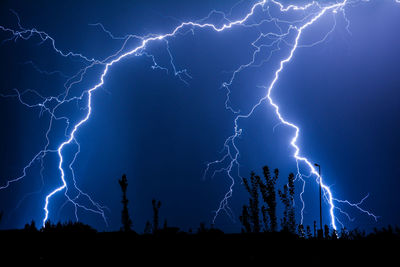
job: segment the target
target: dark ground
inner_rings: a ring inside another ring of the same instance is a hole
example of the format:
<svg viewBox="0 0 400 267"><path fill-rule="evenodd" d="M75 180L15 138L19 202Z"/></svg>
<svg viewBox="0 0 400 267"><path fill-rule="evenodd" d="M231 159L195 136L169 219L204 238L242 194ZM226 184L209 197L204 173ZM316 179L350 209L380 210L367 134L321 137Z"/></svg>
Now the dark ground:
<svg viewBox="0 0 400 267"><path fill-rule="evenodd" d="M138 235L134 233L112 232L94 233L58 233L28 232L20 230L0 232L1 247L0 254L4 262L10 262L9 266L14 266L18 263L33 263L50 264L54 266L67 263L90 263L90 267L95 263L112 263L112 266L121 266L117 263L127 262L131 266L150 266L156 263L176 263L188 266L203 264L211 265L220 264L239 264L243 266L248 266L253 263L263 263L263 265L285 266L290 264L321 265L332 264L361 266L359 264L377 262L381 266L385 266L385 262L392 262L391 266L396 266L395 262L398 262L400 243L399 239L349 240L302 240L283 233L269 234L226 234L218 233L196 234L183 234Z"/></svg>

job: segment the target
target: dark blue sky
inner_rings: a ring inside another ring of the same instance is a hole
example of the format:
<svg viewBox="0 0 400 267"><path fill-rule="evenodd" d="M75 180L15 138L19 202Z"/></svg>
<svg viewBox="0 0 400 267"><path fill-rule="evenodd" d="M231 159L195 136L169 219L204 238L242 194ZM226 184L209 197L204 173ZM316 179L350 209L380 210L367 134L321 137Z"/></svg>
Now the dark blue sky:
<svg viewBox="0 0 400 267"><path fill-rule="evenodd" d="M233 133L233 114L225 109L226 91L220 87L240 65L249 62L254 50L251 44L262 30L273 29L273 25L266 24L265 29L238 28L222 33L197 29L167 40L178 71L186 69L192 78L187 78L188 85L174 75L165 43L150 44L146 52L153 54L159 64L168 68L168 72L152 68L152 58L131 56L112 66L107 75L104 86L94 93L91 118L76 134L82 149L74 165L77 183L82 190L107 207L108 229L99 215L78 209L79 219L101 230L114 230L120 228L121 194L117 180L126 172L129 181L128 196L134 229L141 232L146 221L152 217L151 198L162 200L161 218L184 229L195 228L202 222L210 223L221 199L228 189L231 182L224 173L202 179L207 162L218 159L225 139ZM338 13L335 29L323 43L310 47L306 46L324 38L335 22L332 15L328 14L304 32L294 56L282 73L272 95L281 108L282 114L301 128L299 143L304 156L321 164L324 178L336 197L356 203L369 193L362 207L380 216L378 222L355 209L340 205L355 221L350 221L336 210L337 217L349 228L361 227L367 229L400 222L398 193L400 173L400 100L399 49L400 5L390 1L377 1L347 7L346 12L350 33L346 30L347 24L342 15ZM100 1L95 5L90 1L53 2L2 1L0 11L0 26L17 29L18 23L10 8L19 14L22 26L44 31L53 37L59 50L80 52L88 57L103 59L117 51L122 45L122 40L113 40L98 27L88 25L100 22L115 35L161 33L169 32L183 21L202 19L213 9L228 12L238 1L152 1ZM67 76L73 76L85 63L75 57L64 58L53 51L49 41L40 44L37 36L27 41L5 42L0 47L0 94L5 95L14 94L13 88L35 90L45 96L61 94ZM285 182L289 173L297 171L289 142L294 130L284 126L276 126L278 121L270 106L262 104L249 119L239 121L244 132L237 142L240 153L240 174L247 178L251 170L261 174L263 165L281 169L279 188ZM40 108L27 108L12 98L0 98L1 147L0 154L0 180L2 185L11 178L21 176L23 168L46 143L45 135L50 116L45 113L40 117ZM0 208L5 212L1 228L21 227L32 218L41 224L45 196L60 183L57 154L49 154L44 161L43 184L40 175L40 161L36 161L23 180L0 192ZM289 47L283 43L282 48L260 67L252 67L240 73L231 88L231 106L246 113L265 91L261 86L268 85L279 61L288 55ZM215 225L227 231L237 231L240 227L237 217L248 197L237 178L230 204L236 216L234 223L222 212ZM307 182L305 194L306 206L304 216L306 225L318 218L318 189L313 179ZM49 218L53 221L75 219L72 204L63 205L65 198L62 193L52 198ZM87 72L82 82L71 88L71 95L78 95L97 83L103 67L97 66ZM68 104L57 112L59 116L68 115L72 123L83 118L85 101ZM49 136L53 148L64 140L64 124L58 121ZM231 10L231 19L237 19L247 13L252 2L244 1ZM65 149L66 163L70 160L77 147L72 145ZM267 58L271 49L264 49L257 58L260 62ZM32 93L22 99L31 104L39 100ZM63 72L50 74L39 73L29 61L42 70ZM281 18L294 19L305 14L294 14ZM1 40L9 38L9 34L0 31ZM214 15L210 20L216 24L221 17ZM132 41L127 44L127 50L138 44ZM296 198L296 207L300 208L300 201ZM302 183L295 183L299 190ZM324 205L325 216L328 206Z"/></svg>

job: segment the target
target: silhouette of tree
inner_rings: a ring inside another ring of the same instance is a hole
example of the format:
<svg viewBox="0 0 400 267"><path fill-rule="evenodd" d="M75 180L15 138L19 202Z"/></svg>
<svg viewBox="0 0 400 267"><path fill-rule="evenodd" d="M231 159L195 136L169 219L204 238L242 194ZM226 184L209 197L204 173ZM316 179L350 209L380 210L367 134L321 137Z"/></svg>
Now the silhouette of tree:
<svg viewBox="0 0 400 267"><path fill-rule="evenodd" d="M245 205L244 204L242 210L242 214L239 218L239 219L242 224L244 228L242 228L242 232L246 232L248 233L252 232L252 229L250 223L250 216L248 211L248 207Z"/></svg>
<svg viewBox="0 0 400 267"><path fill-rule="evenodd" d="M340 239L343 240L349 240L350 236L349 238L349 233L347 229L345 227L341 229L340 235Z"/></svg>
<svg viewBox="0 0 400 267"><path fill-rule="evenodd" d="M50 222L52 221L48 220L44 223L46 224L41 228L41 232L55 232L55 225Z"/></svg>
<svg viewBox="0 0 400 267"><path fill-rule="evenodd" d="M295 192L294 181L294 174L292 173L290 173L288 177L289 196L290 202L290 207L288 211L288 218L289 230L291 233L295 233L296 227L295 211L294 206L294 196Z"/></svg>
<svg viewBox="0 0 400 267"><path fill-rule="evenodd" d="M333 230L331 235L331 239L333 240L337 240L338 238L337 231L335 230Z"/></svg>
<svg viewBox="0 0 400 267"><path fill-rule="evenodd" d="M61 222L58 222L55 227L56 231L57 232L61 232L63 227L62 226Z"/></svg>
<svg viewBox="0 0 400 267"><path fill-rule="evenodd" d="M26 223L28 224L25 224L24 230L30 232L36 232L37 230L35 223L35 222L33 219L30 224Z"/></svg>
<svg viewBox="0 0 400 267"><path fill-rule="evenodd" d="M218 229L214 228L213 224L212 223L210 228L207 228L205 223L203 222L201 222L199 228L197 230L197 234L201 235L214 236L219 235L223 235L224 233L224 232Z"/></svg>
<svg viewBox="0 0 400 267"><path fill-rule="evenodd" d="M248 205L244 205L242 209L242 213L239 218L243 227L241 232L252 232L257 233L261 231L260 210L262 216L262 222L264 225L264 230L269 231L276 232L277 228L276 203L276 196L275 185L279 175L279 169L274 169L274 177L271 176L268 166L264 166L263 169L264 179L262 179L253 172L251 172L250 180L243 178L243 183L250 196ZM281 222L283 229L293 234L296 234L296 228L294 204L294 176L292 172L288 178L288 184L284 186L283 192L279 190L279 195L285 206L284 215ZM260 192L265 205L261 205L261 209L260 209L259 192ZM301 230L304 236L304 226Z"/></svg>
<svg viewBox="0 0 400 267"><path fill-rule="evenodd" d="M270 231L270 223L269 218L267 213L268 211L268 210L264 205L261 207L262 219L264 226L264 228L266 232Z"/></svg>
<svg viewBox="0 0 400 267"><path fill-rule="evenodd" d="M298 236L303 239L307 238L306 237L306 235L304 227L302 224L299 224L298 227Z"/></svg>
<svg viewBox="0 0 400 267"><path fill-rule="evenodd" d="M260 177L256 176L254 172L251 172L250 182L245 178L243 178L243 183L246 189L250 195L249 202L249 206L244 205L243 207L242 214L239 218L246 231L249 232L260 233L259 203L259 195L258 190L260 179Z"/></svg>
<svg viewBox="0 0 400 267"><path fill-rule="evenodd" d="M45 226L41 228L41 232L62 233L94 233L97 231L96 230L89 226L80 222L74 222L70 221L65 223L58 222L57 224L53 224L49 219L47 222L46 220ZM29 224L25 225L25 229L28 230L32 230L36 229L35 223L32 221L30 226Z"/></svg>
<svg viewBox="0 0 400 267"><path fill-rule="evenodd" d="M397 225L395 228L396 235L399 236L400 236L400 229Z"/></svg>
<svg viewBox="0 0 400 267"><path fill-rule="evenodd" d="M309 225L307 225L306 230L307 239L309 239L313 238L313 236L311 232L311 229Z"/></svg>
<svg viewBox="0 0 400 267"><path fill-rule="evenodd" d="M290 173L288 177L288 184L284 185L283 190L283 191L279 190L279 195L281 200L284 205L284 215L281 221L282 229L291 233L295 233L296 231L295 215L294 206L294 174Z"/></svg>
<svg viewBox="0 0 400 267"><path fill-rule="evenodd" d="M201 222L199 227L197 231L198 234L206 233L208 230L206 227L205 223L203 222Z"/></svg>
<svg viewBox="0 0 400 267"><path fill-rule="evenodd" d="M279 175L279 170L277 169L274 170L274 177L271 177L270 172L268 166L264 166L263 171L265 182L259 181L259 186L262 197L267 206L265 209L268 214L269 218L270 227L269 228L270 231L275 232L277 229L276 203L276 198L275 185Z"/></svg>
<svg viewBox="0 0 400 267"><path fill-rule="evenodd" d="M288 211L290 204L289 198L288 195L288 186L286 185L284 185L283 189L283 193L280 189L278 192L281 200L284 205L283 219L282 217L281 220L281 226L284 231L289 231L288 224Z"/></svg>
<svg viewBox="0 0 400 267"><path fill-rule="evenodd" d="M385 227L379 230L376 228L375 227L373 232L369 234L368 239L377 240L394 241L394 240L398 241L400 238L400 229L396 226L394 230L390 224L387 228Z"/></svg>
<svg viewBox="0 0 400 267"><path fill-rule="evenodd" d="M150 222L151 221L146 221L144 232L144 234L151 234L152 230L152 226Z"/></svg>
<svg viewBox="0 0 400 267"><path fill-rule="evenodd" d="M129 215L128 206L128 202L129 202L126 196L126 193L128 184L127 179L125 174L123 174L121 179L119 181L120 186L123 194L121 203L122 201L123 206L121 219L123 227L120 229L126 232L133 230L132 229L132 222Z"/></svg>
<svg viewBox="0 0 400 267"><path fill-rule="evenodd" d="M316 221L313 222L313 226L314 238L318 237L317 236L317 230Z"/></svg>
<svg viewBox="0 0 400 267"><path fill-rule="evenodd" d="M159 227L159 210L161 206L161 201L157 201L154 199L152 200L153 212L153 233L156 233L158 231Z"/></svg>
<svg viewBox="0 0 400 267"><path fill-rule="evenodd" d="M354 240L362 240L366 238L366 234L365 231L362 231L357 228L349 232L349 239Z"/></svg>
<svg viewBox="0 0 400 267"><path fill-rule="evenodd" d="M324 227L324 237L326 240L330 239L330 231L329 226L325 224Z"/></svg>
<svg viewBox="0 0 400 267"><path fill-rule="evenodd" d="M60 229L65 232L84 232L86 233L91 232L95 233L96 231L96 230L92 228L92 227L86 224L84 224L80 222L75 222L69 221L69 222L62 224L61 223L59 229Z"/></svg>

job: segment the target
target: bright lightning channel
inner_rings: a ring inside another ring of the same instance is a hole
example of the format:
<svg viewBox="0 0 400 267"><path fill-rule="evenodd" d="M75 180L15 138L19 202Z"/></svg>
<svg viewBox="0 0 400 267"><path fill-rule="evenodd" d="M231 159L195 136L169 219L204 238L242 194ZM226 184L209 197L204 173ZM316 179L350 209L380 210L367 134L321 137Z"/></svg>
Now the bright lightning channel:
<svg viewBox="0 0 400 267"><path fill-rule="evenodd" d="M295 52L299 46L299 40L305 30L328 12L336 13L344 10L347 4L357 2L357 0L346 0L323 5L315 1L302 6L294 5L286 6L275 0L265 0L256 2L242 19L234 21L230 21L224 17L229 22L219 27L211 23L195 22L183 22L171 32L163 35L157 35L151 34L144 37L129 35L122 37L116 37L99 23L92 25L101 27L111 38L125 40L123 46L114 54L102 60L87 57L79 53L68 52L64 53L56 47L55 40L46 33L35 29L26 29L22 27L18 18L19 31L10 29L0 26L0 30L11 33L12 37L2 42L20 39L27 40L36 34L44 42L49 40L54 50L63 57L77 57L88 64L75 75L67 80L64 86L67 91L56 97L42 97L35 91L25 91L21 93L17 90L15 95L8 95L4 97L17 97L21 103L29 107L38 107L47 112L51 115L50 125L46 133L47 145L24 167L22 176L9 180L1 189L5 189L12 183L23 179L26 175L26 170L31 167L36 160L42 160L47 153L57 153L59 159L58 168L62 185L56 188L47 195L45 199L43 224L44 228L49 217L49 207L51 198L62 190L68 201L75 205L75 215L77 220L77 208L81 208L101 215L106 222L104 207L93 201L88 194L84 193L77 187L72 166L80 150L80 146L76 139L77 132L90 118L92 110L92 95L94 91L102 86L110 68L115 64L132 55L144 55L153 59L153 68L164 69L155 62L154 56L147 54L145 50L149 42L165 41L175 75L185 82L180 74L190 77L185 70L181 71L176 70L168 44L167 38L176 36L183 28L207 28L219 32L238 26L249 27L253 25L246 24L259 8L269 13L269 5L275 5L281 12L298 11L306 11L313 8L312 13L296 23L304 23L300 26L291 25L286 33L277 34L275 33L261 34L259 38L272 35L280 41L293 31L296 33L294 42L287 57L280 61L279 67L275 72L273 80L265 87L266 93L251 109L248 113L241 114L229 105L230 86L233 82L236 75L243 69L251 65L254 61L240 67L233 75L230 81L223 84L223 87L227 89L226 108L237 114L234 120L234 134L226 139L223 147L228 151L221 159L208 163L205 172L205 176L213 165L222 163L229 158L229 164L224 168L214 171L214 174L222 171L226 172L232 183L215 213L214 222L221 210L225 210L228 215L232 213L227 202L232 195L235 182L232 172L234 167L238 167L238 160L240 153L235 141L241 135L242 130L239 126L239 120L249 118L258 107L264 102L268 103L274 108L275 114L281 123L295 130L295 134L289 143L294 149L293 157L296 159L299 179L303 181L303 190L300 195L303 205L301 212L301 221L303 221L304 202L301 197L304 192L304 177L316 176L316 182L321 184L324 192L324 196L329 205L329 212L331 220L331 226L336 230L336 219L334 210L337 209L349 217L345 212L335 206L334 202L346 204L359 210L377 219L376 216L360 207L365 198L358 203L352 203L346 200L341 200L334 198L329 186L323 183L323 179L314 168L310 160L302 156L297 141L300 131L298 126L288 121L281 115L279 106L273 101L271 94L286 64L291 61ZM57 117L54 110L62 104L75 100L82 100L85 95L87 96L86 114L84 118L72 126L69 135L67 132L71 125L68 117ZM97 84L77 97L67 98L69 91L72 86L81 82L87 70L96 65L104 65L104 69ZM69 166L73 176L74 186L79 192L78 197L72 198L67 195L68 187L65 177L63 150L67 145L76 144L79 149L74 155L73 159ZM49 133L52 127L53 120L65 120L68 126L65 131L67 139L55 149L50 149ZM21 96L27 93L33 93L42 98L43 102L33 105L24 102ZM130 51L122 53L128 40L133 38L140 40L140 45ZM76 202L77 198L82 195L86 197L95 208L89 208ZM305 163L310 171L310 175L305 176L300 173L299 162ZM52 110L45 105L54 100L58 103ZM279 28L279 20L271 17L266 20L274 23ZM396 0L400 4L400 0Z"/></svg>

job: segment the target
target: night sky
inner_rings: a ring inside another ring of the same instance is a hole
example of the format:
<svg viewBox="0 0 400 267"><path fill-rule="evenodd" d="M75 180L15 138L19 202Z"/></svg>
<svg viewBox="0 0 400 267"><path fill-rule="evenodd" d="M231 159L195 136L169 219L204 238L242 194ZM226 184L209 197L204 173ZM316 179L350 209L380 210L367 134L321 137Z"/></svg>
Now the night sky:
<svg viewBox="0 0 400 267"><path fill-rule="evenodd" d="M225 108L227 90L221 87L238 67L251 61L255 49L251 44L261 32L277 31L272 22L258 27L236 27L220 33L207 29L185 28L177 36L168 38L168 48L165 42L150 43L142 56L129 56L111 67L102 86L93 93L91 117L75 136L81 149L73 166L77 185L97 202L106 207L107 226L99 214L77 209L79 220L101 230L118 230L121 225L121 191L117 181L125 173L129 181L128 194L130 213L135 231L142 232L146 221L152 218L151 198L161 199L160 219L185 230L197 228L200 222L211 223L221 200L232 182L224 172L203 177L207 162L221 158L224 141L233 133L235 114ZM350 215L351 220L336 210L337 218L348 228L370 229L400 222L399 206L400 170L400 75L399 71L400 55L400 5L390 0L377 0L349 5L345 11L347 21L340 12L334 17L330 11L305 31L290 63L286 65L271 95L286 118L301 128L298 142L304 156L321 165L324 180L336 198L356 203L369 194L361 207L379 216L378 221L354 208L344 205L337 206ZM22 28L42 30L55 40L56 47L66 53L71 51L103 61L122 47L126 35L164 34L170 32L182 22L203 19L214 9L225 12L232 21L248 13L254 1L164 1L160 0L132 1L86 1L0 1L0 26L18 30L18 20L12 10L19 14ZM0 44L0 138L0 187L8 180L21 176L24 168L45 145L50 116L38 107L29 108L10 95L30 89L45 97L61 95L67 80L89 64L78 57L64 57L54 51L50 40L42 42L37 35L27 40L6 41ZM279 124L273 109L265 101L250 118L238 122L243 133L237 140L241 176L248 177L252 170L261 175L264 164L280 170L279 189L285 183L290 172L296 172L296 163L289 143L294 133L293 129ZM5 211L0 228L20 228L33 219L41 226L46 195L61 184L57 153L49 153L43 161L35 160L25 178L0 191L0 210ZM294 36L288 36L277 51L276 46L264 47L256 57L255 65L238 74L230 89L230 106L246 114L265 92L280 61L288 55ZM239 214L248 197L239 177L235 177L234 191L229 203L235 216L234 221L223 212L215 219L216 226L228 232L240 230ZM310 225L319 217L318 188L315 179L306 177L304 223ZM61 192L53 197L49 206L51 222L75 220L74 207ZM70 95L77 96L97 84L105 66L97 65L87 71L80 82L71 86ZM72 126L86 115L85 96L82 101L73 101L57 110L57 116L67 116ZM71 131L71 127L65 130L65 120L55 122L49 136L50 149L56 149ZM274 8L271 13L287 20L303 19L306 12L292 12L282 16ZM32 106L41 99L29 90L21 99ZM64 149L65 162L71 162L78 145L70 145ZM301 182L296 182L296 207L299 220ZM222 15L216 12L207 21L221 25ZM137 46L139 41L132 39L126 43L125 52ZM0 31L1 41L13 37L9 32ZM327 203L323 206L324 222L329 223ZM262 14L256 14L251 23L261 22ZM104 32L96 23L101 23L115 38ZM70 185L70 196L76 196L77 191ZM72 184L71 172L67 172L67 183ZM162 67L153 69L153 59ZM308 175L307 167L302 167L303 174ZM83 197L82 205L91 205ZM53 101L47 104L50 108L57 104ZM173 65L180 74L175 75Z"/></svg>

